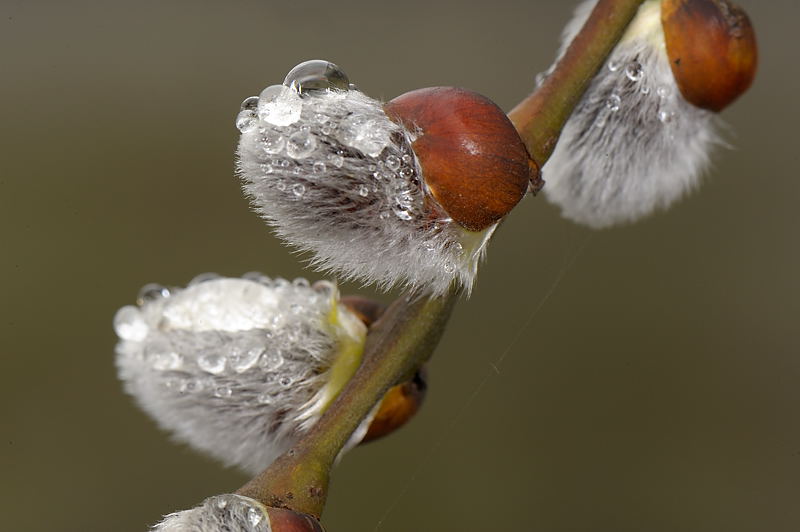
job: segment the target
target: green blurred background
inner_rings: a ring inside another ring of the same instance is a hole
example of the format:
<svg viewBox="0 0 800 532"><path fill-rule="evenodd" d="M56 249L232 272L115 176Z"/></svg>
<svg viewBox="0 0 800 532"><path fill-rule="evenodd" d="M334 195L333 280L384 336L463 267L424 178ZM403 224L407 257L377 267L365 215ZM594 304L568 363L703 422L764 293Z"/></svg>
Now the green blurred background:
<svg viewBox="0 0 800 532"><path fill-rule="evenodd" d="M753 89L724 114L732 149L717 152L713 169L699 192L670 210L631 227L595 232L565 222L543 198L529 198L514 212L492 245L473 296L460 304L431 366L429 402L415 421L395 436L350 453L336 469L324 521L331 531L727 531L800 531L800 385L798 205L798 23L800 8L794 0L742 1L757 26L761 52L761 71ZM194 505L209 495L235 490L248 479L170 441L121 391L113 363L112 314L149 281L179 286L205 270L233 276L258 268L272 275L318 279L249 210L233 175L234 119L242 99L281 79L292 66L311 57L338 62L366 94L387 99L416 87L447 84L474 88L509 109L531 89L534 75L549 65L573 2L539 1L350 3L346 2L2 1L0 7L2 155L0 166L3 304L0 326L0 501L5 531L142 531L164 513Z"/></svg>

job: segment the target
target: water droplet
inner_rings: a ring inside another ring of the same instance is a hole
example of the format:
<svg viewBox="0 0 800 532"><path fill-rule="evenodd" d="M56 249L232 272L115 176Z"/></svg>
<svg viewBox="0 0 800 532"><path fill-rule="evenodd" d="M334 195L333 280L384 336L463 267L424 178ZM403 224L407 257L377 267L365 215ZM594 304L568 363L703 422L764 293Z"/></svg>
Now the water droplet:
<svg viewBox="0 0 800 532"><path fill-rule="evenodd" d="M273 401L271 394L270 394L266 392L259 394L256 399L257 403L263 405L271 404Z"/></svg>
<svg viewBox="0 0 800 532"><path fill-rule="evenodd" d="M273 371L277 369L282 366L284 362L284 358L280 352L276 350L273 350L264 355L261 360L261 366L265 368L268 371Z"/></svg>
<svg viewBox="0 0 800 532"><path fill-rule="evenodd" d="M292 187L292 192L297 199L301 198L304 196L306 189L304 185L300 183L295 183Z"/></svg>
<svg viewBox="0 0 800 532"><path fill-rule="evenodd" d="M354 114L343 121L337 138L344 144L372 157L377 157L383 150L387 146L391 143L390 132L383 121L375 119L369 119L359 114Z"/></svg>
<svg viewBox="0 0 800 532"><path fill-rule="evenodd" d="M453 244L453 249L459 254L463 252L463 246L461 243L457 242Z"/></svg>
<svg viewBox="0 0 800 532"><path fill-rule="evenodd" d="M642 85L640 91L642 94L646 94L645 95L650 93L650 87L646 85Z"/></svg>
<svg viewBox="0 0 800 532"><path fill-rule="evenodd" d="M280 378L278 382L281 386L285 387L289 387L292 385L293 381L291 377L285 375Z"/></svg>
<svg viewBox="0 0 800 532"><path fill-rule="evenodd" d="M183 380L179 390L182 393L194 393L202 390L203 386L202 382L198 380L188 378Z"/></svg>
<svg viewBox="0 0 800 532"><path fill-rule="evenodd" d="M358 192L361 197L367 197L369 194L369 190L367 186L363 184L359 186Z"/></svg>
<svg viewBox="0 0 800 532"><path fill-rule="evenodd" d="M223 373L225 369L226 361L225 357L216 353L208 353L201 355L198 359L198 365L202 371L216 375Z"/></svg>
<svg viewBox="0 0 800 532"><path fill-rule="evenodd" d="M625 73L628 79L634 82L637 82L641 80L644 74L644 70L641 64L637 61L631 61L626 67Z"/></svg>
<svg viewBox="0 0 800 532"><path fill-rule="evenodd" d="M160 371L173 371L179 369L182 365L183 359L179 354L173 351L164 351L150 354L149 359L151 362L154 369Z"/></svg>
<svg viewBox="0 0 800 532"><path fill-rule="evenodd" d="M279 127L286 126L293 124L300 120L302 111L303 102L299 95L294 91L282 85L273 85L263 90L259 96L258 111L258 115L261 120Z"/></svg>
<svg viewBox="0 0 800 532"><path fill-rule="evenodd" d="M317 113L314 115L314 119L318 124L323 124L327 123L330 119L331 118L326 115L321 113Z"/></svg>
<svg viewBox="0 0 800 532"><path fill-rule="evenodd" d="M401 162L400 158L395 155L390 154L386 157L385 162L386 166L391 169L395 171L399 169Z"/></svg>
<svg viewBox="0 0 800 532"><path fill-rule="evenodd" d="M138 308L131 305L121 307L114 316L113 326L116 333L122 340L135 341L142 341L147 337L149 329Z"/></svg>
<svg viewBox="0 0 800 532"><path fill-rule="evenodd" d="M343 151L342 153L341 150L335 154L331 154L329 158L330 161L335 167L340 168L343 166L344 160Z"/></svg>
<svg viewBox="0 0 800 532"><path fill-rule="evenodd" d="M312 285L312 289L321 295L325 297L329 297L333 294L336 289L336 285L328 281L322 280L316 282Z"/></svg>
<svg viewBox="0 0 800 532"><path fill-rule="evenodd" d="M213 272L208 272L199 274L192 279L189 283L189 287L190 286L214 280L218 280L222 277L218 274Z"/></svg>
<svg viewBox="0 0 800 532"><path fill-rule="evenodd" d="M540 87L548 77L548 73L546 72L541 72L535 75L535 85L536 87Z"/></svg>
<svg viewBox="0 0 800 532"><path fill-rule="evenodd" d="M267 276L260 272L252 271L253 272L248 272L242 275L243 279L256 282L267 285L271 285L271 279Z"/></svg>
<svg viewBox="0 0 800 532"><path fill-rule="evenodd" d="M406 163L410 163L412 161L412 157L408 154L404 154L403 156L402 154L402 161Z"/></svg>
<svg viewBox="0 0 800 532"><path fill-rule="evenodd" d="M258 106L259 98L258 96L251 96L246 98L241 102L240 106L240 110L245 110L256 111Z"/></svg>
<svg viewBox="0 0 800 532"><path fill-rule="evenodd" d="M661 86L657 88L656 93L660 98L664 98L668 97L670 93L669 89L663 86Z"/></svg>
<svg viewBox="0 0 800 532"><path fill-rule="evenodd" d="M261 128L260 132L261 136L259 144L262 150L268 154L277 154L281 152L286 144L285 137L279 132L275 130L267 128Z"/></svg>
<svg viewBox="0 0 800 532"><path fill-rule="evenodd" d="M148 302L154 301L162 298L169 297L170 293L169 289L157 283L150 283L143 286L138 293L137 302L140 306Z"/></svg>
<svg viewBox="0 0 800 532"><path fill-rule="evenodd" d="M261 347L254 347L249 349L234 348L230 354L229 359L232 369L238 373L242 373L252 368L258 361L265 349Z"/></svg>
<svg viewBox="0 0 800 532"><path fill-rule="evenodd" d="M413 169L409 167L403 167L400 171L399 173L400 177L401 177L405 179L411 178L414 174L415 173Z"/></svg>
<svg viewBox="0 0 800 532"><path fill-rule="evenodd" d="M294 279L292 283L294 287L303 289L310 288L310 283L307 279L300 277Z"/></svg>
<svg viewBox="0 0 800 532"><path fill-rule="evenodd" d="M611 112L615 112L619 110L621 103L621 99L619 95L615 94L611 94L606 101L606 106Z"/></svg>
<svg viewBox="0 0 800 532"><path fill-rule="evenodd" d="M263 517L262 513L258 510L256 508L250 507L247 512L247 517L248 521L252 527L256 526L262 521Z"/></svg>
<svg viewBox="0 0 800 532"><path fill-rule="evenodd" d="M412 219L412 215L405 207L398 205L393 207L393 211L396 217L404 221L408 221Z"/></svg>
<svg viewBox="0 0 800 532"><path fill-rule="evenodd" d="M286 151L289 156L295 159L300 159L305 158L312 154L317 144L316 140L309 130L301 130L294 133L288 138L286 146Z"/></svg>
<svg viewBox="0 0 800 532"><path fill-rule="evenodd" d="M602 109L597 115L593 124L594 127L602 128L605 127L608 114L608 110Z"/></svg>
<svg viewBox="0 0 800 532"><path fill-rule="evenodd" d="M389 212L385 211L380 213L379 218L383 220L387 220L391 216Z"/></svg>
<svg viewBox="0 0 800 532"><path fill-rule="evenodd" d="M228 500L226 498L222 498L222 496L221 495L219 499L217 502L217 507L220 509L224 509L226 508L228 504Z"/></svg>
<svg viewBox="0 0 800 532"><path fill-rule="evenodd" d="M614 72L618 71L622 64L618 61L612 60L608 62L607 66L609 71Z"/></svg>
<svg viewBox="0 0 800 532"><path fill-rule="evenodd" d="M663 123L667 123L671 122L673 115L674 114L668 111L662 110L658 112L658 117L659 121Z"/></svg>
<svg viewBox="0 0 800 532"><path fill-rule="evenodd" d="M238 113L235 121L235 125L238 130L243 133L252 129L257 125L257 121L254 112L250 110L243 110Z"/></svg>
<svg viewBox="0 0 800 532"><path fill-rule="evenodd" d="M314 174L321 174L325 173L326 169L326 166L324 162L318 161L313 164L312 170Z"/></svg>
<svg viewBox="0 0 800 532"><path fill-rule="evenodd" d="M223 385L215 388L213 394L215 397L222 398L228 398L232 396L232 389L227 385Z"/></svg>
<svg viewBox="0 0 800 532"><path fill-rule="evenodd" d="M286 184L284 180L278 180L276 183L276 189L282 192L286 190Z"/></svg>
<svg viewBox="0 0 800 532"><path fill-rule="evenodd" d="M445 273L451 274L455 272L455 266L453 262L449 261L445 261L443 267Z"/></svg>
<svg viewBox="0 0 800 532"><path fill-rule="evenodd" d="M344 91L349 90L350 86L349 80L346 74L335 64L324 60L311 60L302 63L294 67L287 75L283 83L285 86L293 88L297 92L302 93L315 90L340 90Z"/></svg>

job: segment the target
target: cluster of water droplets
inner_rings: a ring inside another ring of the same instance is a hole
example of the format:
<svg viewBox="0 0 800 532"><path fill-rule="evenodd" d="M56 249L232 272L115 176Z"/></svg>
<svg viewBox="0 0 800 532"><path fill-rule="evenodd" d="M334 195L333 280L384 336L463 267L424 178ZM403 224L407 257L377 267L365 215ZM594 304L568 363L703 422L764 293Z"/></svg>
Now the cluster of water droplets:
<svg viewBox="0 0 800 532"><path fill-rule="evenodd" d="M616 85L605 97L604 106L600 106L594 123L595 127L603 128L614 114L624 110L623 106L639 106L641 98L655 98L654 113L659 122L666 124L673 120L675 112L675 88L666 84L659 84L659 76L651 76L647 79L645 67L635 56L632 60L623 61L613 58L606 63L607 72L618 74Z"/></svg>
<svg viewBox="0 0 800 532"><path fill-rule="evenodd" d="M194 508L166 516L164 520L153 528L153 532L176 532L188 530L203 532L214 530L259 532L271 532L272 528L269 517L260 503L247 497L233 494L224 494L207 498L202 504Z"/></svg>
<svg viewBox="0 0 800 532"><path fill-rule="evenodd" d="M313 265L334 271L348 279L385 286L404 284L408 287L424 286L426 292L443 293L455 277L468 287L472 284L483 247L470 245L469 253L463 250L464 231L440 208L427 189L412 143L423 133L410 124L408 130L385 115L383 104L355 89L340 68L326 61L310 61L294 67L281 85L266 88L259 97L246 98L236 123L241 131L237 167L245 191L259 212L280 236L302 250L313 252Z"/></svg>
<svg viewBox="0 0 800 532"><path fill-rule="evenodd" d="M336 288L324 280L311 286L306 279L271 279L259 273L251 273L240 279L225 279L212 274L204 274L194 279L185 290L171 289L155 284L146 285L140 292L136 306L124 306L115 315L114 327L121 341L118 347L119 357L133 360L160 384L165 393L178 395L203 394L220 400L247 401L265 405L273 403L284 390L314 377L325 363L319 352L330 349L333 339L326 337L325 316L330 310ZM250 388L250 378L264 386Z"/></svg>
<svg viewBox="0 0 800 532"><path fill-rule="evenodd" d="M235 122L243 137L239 161L257 159L259 176L269 180L275 192L299 201L314 201L314 196L327 195L331 186L347 194L346 199L356 207L380 203L380 218L385 220L391 215L408 222L422 209L422 194L416 161L401 128L390 121L376 104L358 91L339 67L327 61L314 60L300 64L290 71L282 85L269 86L258 95L245 99ZM252 180L247 172L244 168L245 179ZM330 180L340 178L334 186ZM361 175L365 170L370 180Z"/></svg>

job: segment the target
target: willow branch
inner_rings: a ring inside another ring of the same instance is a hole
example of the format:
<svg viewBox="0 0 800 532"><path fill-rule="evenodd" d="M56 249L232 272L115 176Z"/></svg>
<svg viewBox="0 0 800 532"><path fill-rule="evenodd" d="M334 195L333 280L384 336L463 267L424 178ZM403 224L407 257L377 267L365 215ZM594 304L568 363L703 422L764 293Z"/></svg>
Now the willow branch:
<svg viewBox="0 0 800 532"><path fill-rule="evenodd" d="M584 26L574 39L552 73L546 79L539 89L523 100L509 113L509 117L519 132L533 159L541 166L546 162L554 149L564 125L595 75L624 33L629 24L644 0L599 0Z"/></svg>
<svg viewBox="0 0 800 532"><path fill-rule="evenodd" d="M340 451L361 422L391 386L408 379L431 355L440 338L458 295L458 290L452 290L443 297L434 299L404 297L395 301L371 328L365 347L365 356L363 364L322 417L298 443L294 448L274 462L269 468L241 488L238 493L261 501L268 506L285 507L319 517L325 502L329 471Z"/></svg>
<svg viewBox="0 0 800 532"><path fill-rule="evenodd" d="M286 508L319 517L325 504L330 470L342 448L365 417L391 386L410 377L432 353L440 338L458 296L458 290L452 290L443 297L434 299L404 297L394 302L378 322L371 327L365 348L364 362L333 403L309 432L290 450L279 458L267 469L242 487L237 493L254 498L269 506ZM534 158L541 166L549 156L567 119L577 104L592 78L620 38L643 0L599 0L595 9L552 74L539 90L524 100L509 115Z"/></svg>

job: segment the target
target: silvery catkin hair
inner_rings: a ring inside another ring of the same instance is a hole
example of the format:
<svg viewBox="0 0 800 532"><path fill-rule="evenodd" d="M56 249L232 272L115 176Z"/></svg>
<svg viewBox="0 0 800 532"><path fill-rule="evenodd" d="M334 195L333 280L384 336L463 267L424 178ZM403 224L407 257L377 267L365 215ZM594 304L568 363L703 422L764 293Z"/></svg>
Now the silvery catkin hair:
<svg viewBox="0 0 800 532"><path fill-rule="evenodd" d="M168 515L159 523L152 527L151 532L271 532L272 530L266 508L259 502L247 497L233 494L225 494L207 498L203 503L194 508L173 513Z"/></svg>
<svg viewBox="0 0 800 532"><path fill-rule="evenodd" d="M183 290L150 285L143 290L138 306L124 306L115 315L114 327L120 339L116 349L118 372L126 391L136 399L138 405L176 438L224 462L256 474L291 446L319 417L359 364L367 327L340 302L335 285L323 281L310 286L304 278L291 282L255 274L246 279L200 277ZM366 425L352 437L355 444L366 429Z"/></svg>
<svg viewBox="0 0 800 532"><path fill-rule="evenodd" d="M714 128L714 114L687 103L678 89L669 64L660 17L660 1L649 0L644 3L624 36L592 83L566 124L552 156L543 168L546 198L561 207L564 217L597 228L634 221L659 209L664 209L696 186L703 171L708 167L710 150L720 142ZM563 33L561 55L588 17L597 0L588 0L580 5Z"/></svg>
<svg viewBox="0 0 800 532"><path fill-rule="evenodd" d="M237 168L245 190L259 214L290 244L312 254L311 264L349 279L382 287L397 285L436 295L441 294L456 280L470 291L485 244L495 227L479 233L468 233L440 209L427 190L420 165L411 145L417 133L389 120L381 102L368 97L350 85L344 73L331 63L311 61L294 68L282 85L275 85L244 101L236 122L241 134L237 154Z"/></svg>

